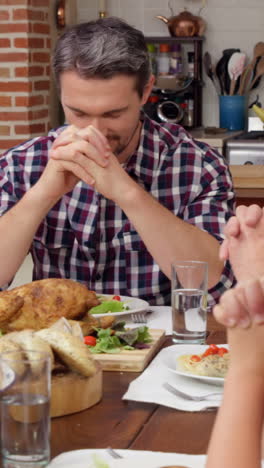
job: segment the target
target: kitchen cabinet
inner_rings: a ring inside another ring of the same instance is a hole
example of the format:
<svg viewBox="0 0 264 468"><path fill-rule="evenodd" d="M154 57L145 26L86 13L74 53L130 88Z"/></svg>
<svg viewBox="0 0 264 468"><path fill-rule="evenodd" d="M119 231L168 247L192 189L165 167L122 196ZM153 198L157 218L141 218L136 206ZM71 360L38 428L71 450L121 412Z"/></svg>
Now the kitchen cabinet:
<svg viewBox="0 0 264 468"><path fill-rule="evenodd" d="M203 86L202 71L202 58L203 54L202 49L204 37L200 36L184 37L146 36L145 39L148 44L154 44L157 46L163 43L169 44L170 46L177 43L181 43L184 53L184 58L183 56L185 70L186 70L187 60L187 49L188 51L192 50L194 53L194 76L192 81L188 88L181 91L176 90L178 97L187 93L192 96L194 108L193 109L193 121L191 127L192 128L200 127L202 124L202 90ZM186 127L190 126L182 124Z"/></svg>

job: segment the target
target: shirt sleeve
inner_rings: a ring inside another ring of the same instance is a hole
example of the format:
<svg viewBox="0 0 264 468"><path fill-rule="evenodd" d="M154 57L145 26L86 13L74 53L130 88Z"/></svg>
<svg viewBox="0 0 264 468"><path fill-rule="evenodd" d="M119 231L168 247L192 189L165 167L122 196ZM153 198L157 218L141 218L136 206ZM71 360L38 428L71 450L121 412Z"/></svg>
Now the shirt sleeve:
<svg viewBox="0 0 264 468"><path fill-rule="evenodd" d="M235 197L232 179L229 169L224 157L204 143L194 141L194 143L182 143L180 151L184 154L184 159L181 158L181 167L179 184L181 188L181 199L182 211L180 215L182 219L196 226L214 236L218 241L220 245L224 239L224 227L229 218L234 214L235 202ZM235 279L229 262L227 262L224 267L219 283L209 290L208 299L208 305L211 306L217 302L223 292L231 287L235 284Z"/></svg>

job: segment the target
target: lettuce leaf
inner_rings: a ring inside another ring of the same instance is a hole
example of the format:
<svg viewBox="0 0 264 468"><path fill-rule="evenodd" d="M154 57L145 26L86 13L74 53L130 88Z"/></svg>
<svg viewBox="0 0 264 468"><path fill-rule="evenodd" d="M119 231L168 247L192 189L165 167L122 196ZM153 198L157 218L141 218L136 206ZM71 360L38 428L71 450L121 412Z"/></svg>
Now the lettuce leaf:
<svg viewBox="0 0 264 468"><path fill-rule="evenodd" d="M126 306L124 306L124 302L115 300L108 300L110 301L105 301L98 305L99 306L92 307L89 311L90 314L99 314L113 312L121 312L125 310L126 310Z"/></svg>

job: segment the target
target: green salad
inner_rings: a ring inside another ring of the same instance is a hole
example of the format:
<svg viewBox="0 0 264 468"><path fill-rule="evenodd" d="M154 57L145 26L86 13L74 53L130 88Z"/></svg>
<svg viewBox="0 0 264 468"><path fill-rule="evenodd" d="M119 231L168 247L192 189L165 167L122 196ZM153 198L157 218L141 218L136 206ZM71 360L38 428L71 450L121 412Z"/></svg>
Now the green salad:
<svg viewBox="0 0 264 468"><path fill-rule="evenodd" d="M103 296L97 296L101 303L97 306L93 307L89 310L89 313L94 314L102 314L111 313L122 312L130 309L129 308L129 307L125 302L121 301L121 300L120 296L113 296L112 300L107 297Z"/></svg>
<svg viewBox="0 0 264 468"><path fill-rule="evenodd" d="M86 343L92 353L118 353L123 350L129 350L149 348L149 343L153 342L147 326L142 326L134 328L125 328L125 322L118 322L111 328L94 328L95 332L95 337L93 345L89 345L89 341ZM86 338L88 338L84 336L84 343Z"/></svg>

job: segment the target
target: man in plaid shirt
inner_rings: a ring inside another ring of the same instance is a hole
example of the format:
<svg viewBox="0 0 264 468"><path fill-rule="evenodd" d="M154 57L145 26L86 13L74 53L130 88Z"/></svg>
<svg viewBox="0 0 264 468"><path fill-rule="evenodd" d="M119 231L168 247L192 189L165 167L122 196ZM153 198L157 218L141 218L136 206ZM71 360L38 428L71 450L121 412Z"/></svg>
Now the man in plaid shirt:
<svg viewBox="0 0 264 468"><path fill-rule="evenodd" d="M234 197L231 178L225 160L207 145L193 140L181 126L170 124L159 124L146 117L141 110L151 92L153 81L143 34L117 18L107 18L88 23L76 25L64 33L58 41L53 60L53 66L66 119L69 125L50 132L48 136L35 138L7 152L0 160L0 231L1 235L0 256L1 260L0 285L5 288L17 271L28 251L32 254L34 265L33 279L52 277L70 278L81 282L99 293L137 296L157 305L170 304L170 266L173 259L182 260L187 259L207 261L209 266L210 303L216 301L221 293L233 284L233 276L228 263L224 265L218 258L219 244L223 239L223 229L227 220L233 213Z"/></svg>

